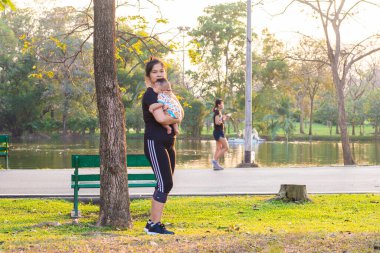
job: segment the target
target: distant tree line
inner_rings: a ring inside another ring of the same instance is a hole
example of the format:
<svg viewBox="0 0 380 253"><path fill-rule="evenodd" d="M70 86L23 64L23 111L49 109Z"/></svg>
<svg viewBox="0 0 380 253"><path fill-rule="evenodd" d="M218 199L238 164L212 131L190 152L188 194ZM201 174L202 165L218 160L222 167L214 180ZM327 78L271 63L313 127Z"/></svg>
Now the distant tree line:
<svg viewBox="0 0 380 253"><path fill-rule="evenodd" d="M36 133L60 134L94 134L99 127L95 95L93 61L91 36L93 32L92 9L79 11L72 7L60 7L38 13L30 9L7 10L1 14L0 30L0 131L17 136ZM198 71L186 71L186 83L181 82L181 64L170 59L169 55L181 45L165 40L150 32L145 18L141 16L119 17L117 21L117 74L126 115L127 131L142 132L144 127L141 109L141 96L145 89L143 64L152 55L166 59L169 79L174 85L174 89L185 109L186 116L181 126L183 134L191 136L200 136L203 128L211 125L213 99L220 98L225 100L226 110L232 113L231 127L235 133L242 129L244 120L245 67L245 2L212 5L205 9L203 16L198 17L198 25L186 34L192 40L186 45L187 55ZM330 127L330 131L340 131L338 125L339 113L335 86L324 48L324 41L306 38L300 41L298 46L290 50L265 28L261 33L253 33L253 68L253 117L254 125L261 135L276 136L281 130L288 139L294 132L297 123L301 133L313 135L312 122L321 123ZM347 116L346 123L352 126L352 135L364 134L364 124L372 124L375 134L379 134L380 117L379 104L379 65L375 57L365 62L356 62L347 74L347 79L344 90L345 108ZM165 20L157 19L157 25L168 26Z"/></svg>

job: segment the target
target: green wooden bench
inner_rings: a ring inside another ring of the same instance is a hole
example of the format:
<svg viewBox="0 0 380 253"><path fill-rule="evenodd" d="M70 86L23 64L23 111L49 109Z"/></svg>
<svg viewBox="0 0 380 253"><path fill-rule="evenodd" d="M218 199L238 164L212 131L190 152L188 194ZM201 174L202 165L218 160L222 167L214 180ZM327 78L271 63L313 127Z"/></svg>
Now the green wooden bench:
<svg viewBox="0 0 380 253"><path fill-rule="evenodd" d="M100 173L99 169L100 165L100 155L72 155L72 166L74 169L74 174L71 175L71 186L74 190L74 208L71 214L71 218L76 218L80 217L80 212L78 209L78 196L80 188L100 188ZM157 183L154 173L141 173L137 174L133 174L128 174L128 187L155 187ZM147 159L144 154L127 154L127 167L150 167L150 163ZM98 167L97 174L80 174L79 171L80 168L95 168Z"/></svg>
<svg viewBox="0 0 380 253"><path fill-rule="evenodd" d="M9 165L8 159L9 145L9 136L7 135L0 135L0 157L4 157L6 162L6 169L8 169Z"/></svg>

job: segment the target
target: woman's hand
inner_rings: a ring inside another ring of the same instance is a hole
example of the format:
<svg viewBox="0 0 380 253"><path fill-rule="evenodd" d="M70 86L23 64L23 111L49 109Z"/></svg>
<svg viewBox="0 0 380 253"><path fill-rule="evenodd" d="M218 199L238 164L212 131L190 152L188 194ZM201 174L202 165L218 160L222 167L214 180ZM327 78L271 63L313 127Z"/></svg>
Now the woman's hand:
<svg viewBox="0 0 380 253"><path fill-rule="evenodd" d="M223 115L223 121L227 120L231 117L231 113L227 113L229 114Z"/></svg>

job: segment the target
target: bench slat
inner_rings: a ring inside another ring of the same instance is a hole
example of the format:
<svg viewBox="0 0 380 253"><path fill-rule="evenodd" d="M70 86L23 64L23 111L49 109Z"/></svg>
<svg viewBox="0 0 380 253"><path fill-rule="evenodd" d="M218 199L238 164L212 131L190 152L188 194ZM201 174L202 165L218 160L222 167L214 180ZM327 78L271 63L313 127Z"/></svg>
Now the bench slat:
<svg viewBox="0 0 380 253"><path fill-rule="evenodd" d="M127 166L130 167L150 167L150 163L148 159L147 159L145 155L141 154L128 154L127 157Z"/></svg>
<svg viewBox="0 0 380 253"><path fill-rule="evenodd" d="M156 185L156 181L129 181L128 183L128 187L155 187ZM100 188L100 183L92 182L94 183L80 183L78 184L78 188ZM75 188L75 183L71 183L71 188Z"/></svg>
<svg viewBox="0 0 380 253"><path fill-rule="evenodd" d="M128 180L156 180L156 179L154 174L128 174ZM100 175L98 174L83 174L78 176L77 175L79 183L81 181L100 181ZM71 176L71 180L74 181L75 181L75 174L72 174Z"/></svg>
<svg viewBox="0 0 380 253"><path fill-rule="evenodd" d="M100 174L84 174L76 176L78 177L78 182L85 181L100 181ZM72 174L71 176L71 180L73 181L77 181L75 179L75 174Z"/></svg>
<svg viewBox="0 0 380 253"><path fill-rule="evenodd" d="M86 168L99 167L100 165L100 159L99 155L72 155L72 167L75 168Z"/></svg>
<svg viewBox="0 0 380 253"><path fill-rule="evenodd" d="M72 167L75 168L87 168L100 167L100 156L98 155L72 155ZM150 167L150 163L146 157L142 154L128 154L127 157L127 166L130 167Z"/></svg>
<svg viewBox="0 0 380 253"><path fill-rule="evenodd" d="M128 174L128 180L156 180L156 178L154 174Z"/></svg>

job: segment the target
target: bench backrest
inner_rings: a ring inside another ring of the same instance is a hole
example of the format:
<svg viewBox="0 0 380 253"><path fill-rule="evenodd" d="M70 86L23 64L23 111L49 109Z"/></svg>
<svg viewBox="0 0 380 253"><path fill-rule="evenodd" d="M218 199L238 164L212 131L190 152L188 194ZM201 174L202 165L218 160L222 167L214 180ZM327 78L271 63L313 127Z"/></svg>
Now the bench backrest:
<svg viewBox="0 0 380 253"><path fill-rule="evenodd" d="M79 168L93 168L100 167L100 155L72 155L72 167L75 168L74 173L71 177L73 183L72 187L78 187L78 183L85 183L87 187L92 188L96 188L100 187L99 183L100 179L100 174L89 174L79 175ZM152 187L156 186L156 179L154 174L150 173L151 174L128 174L129 186L134 187ZM150 166L150 163L146 157L142 154L127 154L127 166L132 167L146 167ZM134 183L130 181L145 181L143 182ZM96 182L88 184L85 182Z"/></svg>
<svg viewBox="0 0 380 253"><path fill-rule="evenodd" d="M72 167L75 168L91 168L100 167L100 156L98 155L72 155ZM127 166L130 167L150 167L150 163L146 157L142 154L128 154L127 157Z"/></svg>
<svg viewBox="0 0 380 253"><path fill-rule="evenodd" d="M9 136L7 135L0 135L0 143L8 143L9 141Z"/></svg>
<svg viewBox="0 0 380 253"><path fill-rule="evenodd" d="M0 135L0 153L5 153L5 155L8 151L9 147L9 136L7 135Z"/></svg>

